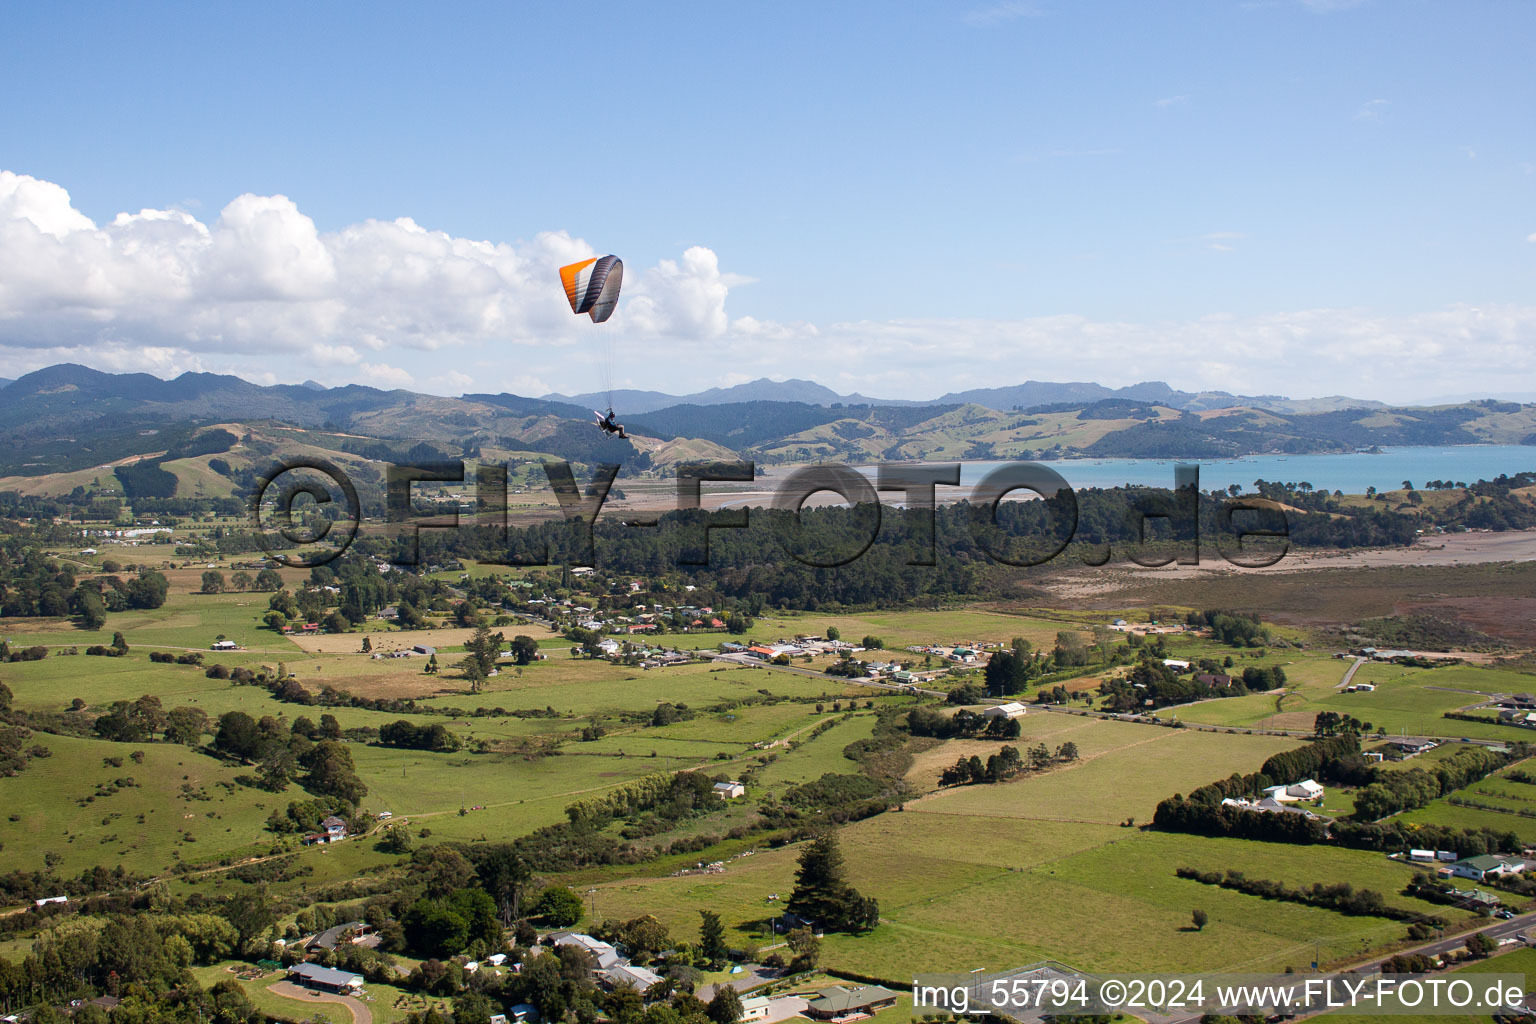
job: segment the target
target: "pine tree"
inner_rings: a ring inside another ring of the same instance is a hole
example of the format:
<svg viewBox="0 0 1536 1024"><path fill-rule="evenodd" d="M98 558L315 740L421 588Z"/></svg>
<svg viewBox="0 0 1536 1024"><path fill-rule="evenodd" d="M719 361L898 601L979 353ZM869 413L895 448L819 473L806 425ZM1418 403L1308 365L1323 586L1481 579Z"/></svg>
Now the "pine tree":
<svg viewBox="0 0 1536 1024"><path fill-rule="evenodd" d="M878 911L873 900L867 900L846 882L843 859L835 838L831 833L823 833L812 841L800 855L795 888L787 904L789 912L813 921L825 930L865 930L874 926L878 919Z"/></svg>
<svg viewBox="0 0 1536 1024"><path fill-rule="evenodd" d="M728 949L726 945L724 928L719 915L713 911L701 910L700 954L703 961L709 964L721 964L728 958Z"/></svg>

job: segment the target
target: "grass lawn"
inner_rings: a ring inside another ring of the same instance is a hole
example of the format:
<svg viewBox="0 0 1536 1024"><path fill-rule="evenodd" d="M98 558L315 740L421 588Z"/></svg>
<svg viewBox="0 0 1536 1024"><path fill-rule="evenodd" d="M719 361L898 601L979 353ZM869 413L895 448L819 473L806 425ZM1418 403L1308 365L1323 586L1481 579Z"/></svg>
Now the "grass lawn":
<svg viewBox="0 0 1536 1024"><path fill-rule="evenodd" d="M204 988L210 988L222 980L235 979L258 1010L272 1019L299 1022L315 1020L318 1014L334 1024L351 1024L352 1016L347 1008L339 1004L311 998L295 998L272 991L270 987L284 980L285 975L280 971L270 972L257 981L238 978L234 969L250 966L242 963L227 962L193 969L194 976ZM394 985L369 983L365 988L362 1000L378 1024L397 1024L413 1012L421 1012L429 1007L445 1013L448 1008L448 1000L420 996Z"/></svg>

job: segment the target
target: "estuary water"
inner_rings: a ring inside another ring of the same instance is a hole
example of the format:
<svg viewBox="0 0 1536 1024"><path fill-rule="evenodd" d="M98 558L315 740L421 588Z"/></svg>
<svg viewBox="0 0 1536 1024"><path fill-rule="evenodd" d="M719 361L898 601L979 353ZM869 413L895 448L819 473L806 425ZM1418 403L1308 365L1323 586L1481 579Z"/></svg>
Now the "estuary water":
<svg viewBox="0 0 1536 1024"><path fill-rule="evenodd" d="M1255 455L1232 459L1174 460L1116 458L1087 458L1041 461L1064 477L1075 488L1106 488L1129 484L1173 488L1175 464L1180 460L1199 465L1201 490L1223 489L1235 483L1247 490L1258 480L1312 484L1313 488L1359 495L1372 486L1379 490L1399 489L1406 479L1419 488L1432 479L1468 482L1526 471L1536 472L1536 446L1510 445L1471 445L1461 446L1383 448L1378 454L1356 453L1301 455ZM972 487L1000 462L967 462L962 465L961 487Z"/></svg>

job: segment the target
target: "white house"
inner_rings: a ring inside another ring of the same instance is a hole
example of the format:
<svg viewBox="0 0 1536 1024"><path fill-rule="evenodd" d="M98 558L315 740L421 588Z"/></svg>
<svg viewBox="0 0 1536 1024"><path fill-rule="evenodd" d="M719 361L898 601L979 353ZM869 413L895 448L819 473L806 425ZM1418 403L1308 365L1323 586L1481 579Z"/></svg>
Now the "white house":
<svg viewBox="0 0 1536 1024"><path fill-rule="evenodd" d="M238 649L238 644L234 641L226 639L216 641L211 645L210 650L215 651L233 651Z"/></svg>
<svg viewBox="0 0 1536 1024"><path fill-rule="evenodd" d="M1454 875L1482 881L1490 877L1501 877L1506 874L1518 873L1526 869L1527 863L1522 857L1489 854L1465 858L1450 865L1449 871Z"/></svg>
<svg viewBox="0 0 1536 1024"><path fill-rule="evenodd" d="M1191 668L1191 664L1188 660L1176 659L1163 659L1162 664L1166 667L1173 669L1177 672L1187 671Z"/></svg>
<svg viewBox="0 0 1536 1024"><path fill-rule="evenodd" d="M1011 719L1022 717L1027 713L1027 707L1019 702L1010 702L1002 704L991 706L984 709L981 715L985 718L997 718L1001 717Z"/></svg>
<svg viewBox="0 0 1536 1024"><path fill-rule="evenodd" d="M51 904L63 904L68 902L68 897L63 895L53 896L33 900L36 907L41 907Z"/></svg>
<svg viewBox="0 0 1536 1024"><path fill-rule="evenodd" d="M1298 783L1286 785L1278 785L1266 787L1263 791L1266 796L1282 803L1292 803L1304 800L1313 800L1322 798L1325 788L1312 779L1306 779Z"/></svg>
<svg viewBox="0 0 1536 1024"><path fill-rule="evenodd" d="M1410 859L1414 861L1432 861L1436 858L1434 851L1425 849L1411 849L1409 852Z"/></svg>
<svg viewBox="0 0 1536 1024"><path fill-rule="evenodd" d="M766 1019L770 1011L771 999L766 996L753 996L741 1000L741 1021L758 1021Z"/></svg>
<svg viewBox="0 0 1536 1024"><path fill-rule="evenodd" d="M744 796L745 790L744 785L738 781L732 780L715 783L712 788L713 793L723 799L734 799Z"/></svg>

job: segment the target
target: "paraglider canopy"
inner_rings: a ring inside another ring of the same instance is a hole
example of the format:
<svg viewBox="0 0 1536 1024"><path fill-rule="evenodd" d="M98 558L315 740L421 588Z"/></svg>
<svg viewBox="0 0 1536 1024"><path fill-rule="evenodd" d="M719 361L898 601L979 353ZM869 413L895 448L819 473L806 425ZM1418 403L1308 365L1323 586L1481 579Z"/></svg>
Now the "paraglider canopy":
<svg viewBox="0 0 1536 1024"><path fill-rule="evenodd" d="M574 263L560 268L560 274L573 314L587 313L595 323L601 323L609 319L615 309L622 283L623 269L622 261L614 255L606 255Z"/></svg>

